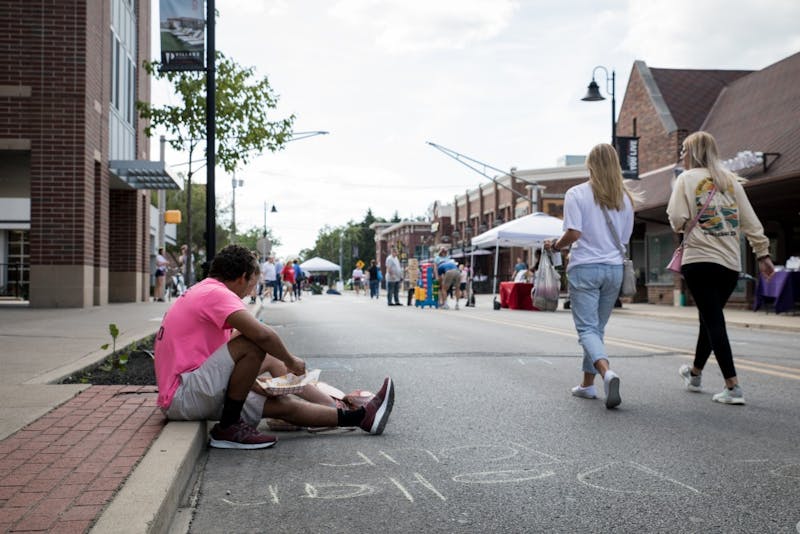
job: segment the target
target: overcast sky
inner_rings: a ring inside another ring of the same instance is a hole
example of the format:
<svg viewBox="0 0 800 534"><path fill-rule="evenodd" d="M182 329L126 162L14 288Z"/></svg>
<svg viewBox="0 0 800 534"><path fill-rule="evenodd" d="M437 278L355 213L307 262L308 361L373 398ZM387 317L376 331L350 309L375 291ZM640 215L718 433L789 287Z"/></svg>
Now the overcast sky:
<svg viewBox="0 0 800 534"><path fill-rule="evenodd" d="M378 218L423 216L435 199L447 202L488 180L425 144L429 140L501 169L529 169L555 166L560 155L586 154L595 143L611 141L611 102L581 102L596 65L616 71L617 113L622 105L629 74L635 59L659 68L761 69L800 50L800 0L517 0L218 0L217 48L243 66L255 66L258 76L267 76L281 100L275 119L295 113L295 131L326 130L331 134L289 143L282 152L260 156L236 174L245 183L236 194L237 227L263 227L264 201L277 206L278 213L267 213L267 224L284 243L276 252L285 256L313 246L320 227L361 220L369 207ZM231 202L231 177L218 168L216 175L217 197L224 202ZM154 84L154 102L161 105L172 100L167 87ZM187 161L185 156L167 152L168 165ZM605 72L596 71L602 93L606 94Z"/></svg>

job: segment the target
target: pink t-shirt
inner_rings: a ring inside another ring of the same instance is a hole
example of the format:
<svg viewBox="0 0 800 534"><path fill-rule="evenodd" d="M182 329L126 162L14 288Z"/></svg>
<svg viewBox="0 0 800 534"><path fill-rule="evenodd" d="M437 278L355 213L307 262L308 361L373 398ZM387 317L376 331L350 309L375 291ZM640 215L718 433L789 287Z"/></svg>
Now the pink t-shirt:
<svg viewBox="0 0 800 534"><path fill-rule="evenodd" d="M171 306L164 319L156 337L155 348L155 370L159 393L158 405L164 409L168 408L180 383L180 375L198 368L221 346L229 341L232 329L225 321L234 312L245 309L243 301L220 281L212 278L207 278L193 286Z"/></svg>

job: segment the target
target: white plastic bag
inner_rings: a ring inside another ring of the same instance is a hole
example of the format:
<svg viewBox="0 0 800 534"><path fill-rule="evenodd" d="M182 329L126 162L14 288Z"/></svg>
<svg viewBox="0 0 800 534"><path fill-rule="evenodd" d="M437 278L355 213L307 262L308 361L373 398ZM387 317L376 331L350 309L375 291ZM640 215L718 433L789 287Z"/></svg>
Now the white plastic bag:
<svg viewBox="0 0 800 534"><path fill-rule="evenodd" d="M543 311L555 311L558 304L560 289L560 277L554 266L549 252L543 251L539 263L534 282L533 296L533 305Z"/></svg>

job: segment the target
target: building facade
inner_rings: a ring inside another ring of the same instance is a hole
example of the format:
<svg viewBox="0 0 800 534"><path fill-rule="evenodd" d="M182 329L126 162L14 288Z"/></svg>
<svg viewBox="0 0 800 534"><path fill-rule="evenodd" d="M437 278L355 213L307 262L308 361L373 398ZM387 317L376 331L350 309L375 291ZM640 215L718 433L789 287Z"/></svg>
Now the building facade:
<svg viewBox="0 0 800 534"><path fill-rule="evenodd" d="M150 57L150 0L73 1L48 3L19 0L0 0L0 44L0 208L0 293L23 293L34 307L86 307L114 302L139 302L148 299L150 286L150 189L177 187L158 162L149 162L149 143L135 109L136 100L150 100L149 76L139 66Z"/></svg>
<svg viewBox="0 0 800 534"><path fill-rule="evenodd" d="M722 156L745 181L745 190L770 239L773 260L780 266L792 255L800 255L800 137L800 109L796 104L800 99L800 53L758 71L690 70L650 68L642 60L634 63L619 116L618 135L639 137L640 181L630 183L645 199L636 212L636 225L631 245L633 261L646 273L641 281L648 302L662 304L685 304L692 299L680 277L665 269L679 240L667 221L666 208L676 174L681 143L690 133L700 130L708 131L716 138ZM745 306L753 300L754 284L742 279L730 302ZM757 267L744 237L742 243L743 272L757 275Z"/></svg>

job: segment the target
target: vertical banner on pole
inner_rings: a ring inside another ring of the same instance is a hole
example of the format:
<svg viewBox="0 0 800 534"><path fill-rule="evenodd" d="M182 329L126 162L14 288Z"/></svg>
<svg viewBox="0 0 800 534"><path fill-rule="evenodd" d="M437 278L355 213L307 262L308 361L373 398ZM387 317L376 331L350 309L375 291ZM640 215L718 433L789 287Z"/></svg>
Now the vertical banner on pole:
<svg viewBox="0 0 800 534"><path fill-rule="evenodd" d="M200 0L160 0L160 30L161 52L161 71L182 71L205 70L204 54L205 50L205 28L204 3Z"/></svg>
<svg viewBox="0 0 800 534"><path fill-rule="evenodd" d="M617 149L622 171L623 178L628 179L638 179L639 163L638 165L639 155L639 137L623 137L617 136L616 140L617 144Z"/></svg>

